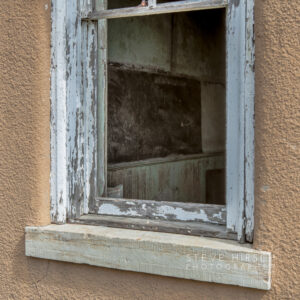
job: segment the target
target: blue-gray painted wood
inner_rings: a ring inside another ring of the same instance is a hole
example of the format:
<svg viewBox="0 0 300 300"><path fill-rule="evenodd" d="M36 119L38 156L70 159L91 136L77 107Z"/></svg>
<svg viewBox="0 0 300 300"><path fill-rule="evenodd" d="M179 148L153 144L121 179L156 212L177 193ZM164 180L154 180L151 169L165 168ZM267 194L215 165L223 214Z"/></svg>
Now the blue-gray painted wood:
<svg viewBox="0 0 300 300"><path fill-rule="evenodd" d="M84 114L86 118L90 115L88 110L82 108L82 93L80 89L81 75L81 59L79 54L82 50L80 42L81 36L80 15L88 15L93 8L91 0L87 0L83 12L77 4L86 2L71 0L64 1L52 0L52 55L51 78L51 218L53 222L60 223L66 222L67 216L79 215L87 211L85 182L87 178L91 178L94 168L84 166L86 162L91 163L93 155L84 156L85 150L79 149L87 140ZM245 232L247 241L252 241L253 233L254 183L253 175L254 171L254 75L253 67L254 61L253 26L253 0L243 1L230 0L227 9L227 159L227 229L237 232L240 241L245 240ZM212 8L213 1L205 1L207 5L201 9ZM226 1L221 1L217 7L226 7ZM77 200L72 202L72 194L76 196ZM184 11L189 10L188 7L183 7ZM106 174L104 165L104 172L100 171L101 174ZM101 150L101 142L97 143ZM100 42L98 50L100 52L101 46ZM77 204L83 201L84 204Z"/></svg>
<svg viewBox="0 0 300 300"><path fill-rule="evenodd" d="M255 115L254 111L255 89L255 77L254 66L255 62L254 23L254 0L248 0L246 4L246 47L245 86L245 235L246 241L251 242L253 241L254 222L254 164L255 160L254 153L255 155L254 142L254 131Z"/></svg>
<svg viewBox="0 0 300 300"><path fill-rule="evenodd" d="M98 177L98 186L97 192L98 196L106 196L107 190L107 91L108 87L107 80L108 75L107 66L108 61L107 56L107 20L99 20L98 23L98 95L97 99L98 107L98 122L97 126L98 132L98 163L97 161L98 171L97 173ZM102 10L107 8L107 0L96 0L96 9Z"/></svg>
<svg viewBox="0 0 300 300"><path fill-rule="evenodd" d="M226 153L227 191L226 195L227 205L227 228L238 233L238 239L242 242L246 240L245 231L247 229L247 240L252 242L253 230L254 184L254 178L253 174L254 166L254 73L253 69L254 59L253 30L253 0L237 1L231 0L228 5L227 12L227 103L227 134Z"/></svg>
<svg viewBox="0 0 300 300"><path fill-rule="evenodd" d="M65 223L68 217L77 217L88 212L87 199L95 197L96 171L96 151L95 142L96 136L95 95L95 75L96 61L94 53L96 47L94 34L91 23L82 24L80 17L83 9L93 10L91 0L83 0L79 1L71 0L64 1L52 0L52 45L51 100L51 221L57 223ZM80 67L85 63L86 69Z"/></svg>
<svg viewBox="0 0 300 300"><path fill-rule="evenodd" d="M67 108L66 104L67 94L66 61L66 15L67 1L52 0L52 14L51 57L51 209L50 213L52 222L61 223L65 223L67 214L67 208L69 199L67 173Z"/></svg>
<svg viewBox="0 0 300 300"><path fill-rule="evenodd" d="M235 1L231 0L227 9L227 48L226 52L227 58L227 78L226 99L227 127L226 131L227 135L226 142L226 177L227 187L226 197L228 213L227 216L227 228L232 231L238 233L238 239L242 240L244 237L244 150L245 137L244 126L244 77L245 55L245 5L244 1Z"/></svg>
<svg viewBox="0 0 300 300"><path fill-rule="evenodd" d="M225 205L221 205L197 203L188 203L164 201L155 201L136 199L102 198L96 198L95 214L128 217L143 218L157 220L193 222L199 223L200 222L224 225L226 224L226 209Z"/></svg>

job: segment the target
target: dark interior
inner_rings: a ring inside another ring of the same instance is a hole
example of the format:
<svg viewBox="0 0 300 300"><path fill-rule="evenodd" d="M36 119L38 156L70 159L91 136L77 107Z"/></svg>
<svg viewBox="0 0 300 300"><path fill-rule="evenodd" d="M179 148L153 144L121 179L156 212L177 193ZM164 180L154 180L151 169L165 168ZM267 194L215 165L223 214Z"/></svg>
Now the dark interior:
<svg viewBox="0 0 300 300"><path fill-rule="evenodd" d="M178 201L225 204L224 158L225 146L225 25L224 10L214 10L111 20L108 21L109 66L108 71L108 158L109 186L124 184L124 197L141 199L174 201ZM131 4L135 1L109 1L111 8L116 8L121 3L125 5ZM185 200L183 191L187 185L192 190ZM179 162L168 162L173 157L180 157ZM157 180L165 182L165 186L154 184ZM160 159L161 163L153 165L153 159ZM121 162L123 170L115 171ZM146 186L147 192L142 192L142 185ZM138 161L145 161L140 166ZM189 170L194 174L188 174Z"/></svg>

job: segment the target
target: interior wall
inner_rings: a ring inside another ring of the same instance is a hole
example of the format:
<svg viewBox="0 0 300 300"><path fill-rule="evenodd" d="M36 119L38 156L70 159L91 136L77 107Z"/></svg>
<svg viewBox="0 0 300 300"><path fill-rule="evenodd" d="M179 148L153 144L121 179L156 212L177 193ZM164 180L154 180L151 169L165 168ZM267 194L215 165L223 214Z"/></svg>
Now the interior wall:
<svg viewBox="0 0 300 300"><path fill-rule="evenodd" d="M157 70L194 77L200 80L225 84L225 9L216 9L214 10L149 16L115 19L108 20L108 57L111 62L131 65L148 70Z"/></svg>
<svg viewBox="0 0 300 300"><path fill-rule="evenodd" d="M215 10L108 20L108 56L110 64L108 70L108 162L112 164L179 155L225 152L225 22L223 9ZM173 165L171 169L164 163L132 168L130 165L117 175L108 170L108 183L110 187L122 184L125 198L165 201L224 204L225 176L221 170L207 174L201 162L193 163L188 159ZM126 6L132 2L113 1L113 7ZM212 159L218 160L218 155Z"/></svg>
<svg viewBox="0 0 300 300"><path fill-rule="evenodd" d="M173 155L202 153L201 136L201 83L197 80L169 75L133 70L126 70L115 67L109 67L108 104L108 162L113 163L135 161L152 158L163 157Z"/></svg>
<svg viewBox="0 0 300 300"><path fill-rule="evenodd" d="M297 76L300 64L299 38L298 40L300 7L295 1L256 1L255 15L256 47L256 98L255 115L256 121L255 224L254 247L262 250L271 251L273 255L272 284L272 291L262 291L251 289L121 271L90 266L27 258L24 251L24 226L49 225L50 139L49 125L50 121L50 0L11 0L0 2L0 208L0 299L69 299L129 300L196 299L211 300L252 299L300 299L300 279L299 214L300 210L299 165L299 80Z"/></svg>
<svg viewBox="0 0 300 300"><path fill-rule="evenodd" d="M175 154L194 154L203 152L215 152L224 151L225 145L225 31L224 9L132 18L114 19L108 21L108 56L110 63L108 74L108 159L110 163L114 163L160 157Z"/></svg>

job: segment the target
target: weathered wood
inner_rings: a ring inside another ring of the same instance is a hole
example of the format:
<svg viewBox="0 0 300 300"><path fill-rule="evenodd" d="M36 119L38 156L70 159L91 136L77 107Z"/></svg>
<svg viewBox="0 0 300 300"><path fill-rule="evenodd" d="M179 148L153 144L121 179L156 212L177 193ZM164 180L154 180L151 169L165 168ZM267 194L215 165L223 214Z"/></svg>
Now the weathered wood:
<svg viewBox="0 0 300 300"><path fill-rule="evenodd" d="M217 152L213 153L204 153L185 155L172 155L165 157L161 157L148 159L129 162L116 163L112 163L108 165L108 169L109 171L113 171L131 168L134 168L140 166L146 166L164 164L181 161L185 161L199 159L210 159L221 158L224 154L221 152ZM218 165L222 165L220 162Z"/></svg>
<svg viewBox="0 0 300 300"><path fill-rule="evenodd" d="M245 132L244 107L245 83L244 84L245 57L245 1L238 1L230 0L227 12L227 25L226 36L227 44L226 48L227 62L226 79L227 77L226 100L226 121L227 127L226 150L226 186L227 216L227 228L238 233L238 238L242 243L244 240L244 201L245 183L244 179L245 149Z"/></svg>
<svg viewBox="0 0 300 300"><path fill-rule="evenodd" d="M91 0L87 0L86 9L81 9L76 1L68 0L64 2L53 0L52 19L52 51L51 84L51 222L62 223L66 222L68 212L73 217L87 211L85 198L89 189L86 184L86 178L90 178L93 169L80 164L86 159L86 129L83 115L89 112L81 108L82 102L80 87L81 78L76 75L81 73L81 65L80 54L81 48L80 39L81 23L78 19L80 13L86 16L93 8ZM227 157L227 229L237 232L240 241L247 240L252 241L253 234L254 186L253 172L254 174L254 119L254 73L253 69L254 59L253 28L253 0L243 1L230 0L227 11ZM100 70L107 71L106 40L103 31L98 51L99 58L103 58L100 64ZM191 1L189 5L202 5L203 10L212 8L211 3L218 3L216 7L226 7L226 1L215 1ZM103 158L107 147L99 141L106 141L105 132L106 120L99 118L104 121L100 127L102 134L98 141L98 148L103 150ZM146 8L148 14L165 13L156 9L162 5L174 5L169 2L152 9ZM98 174L106 174L105 160L97 168ZM99 81L102 93L107 93L107 86L102 77ZM136 8L129 8L137 15L144 15L144 11ZM99 180L99 185L106 189L106 179L104 175L103 180ZM104 28L105 20L100 20L98 28ZM184 11L202 8L193 8L185 6ZM77 200L71 204L74 194ZM104 18L118 17L114 14ZM105 112L105 104L100 111ZM98 6L97 10L104 9ZM91 86L87 89L92 90Z"/></svg>
<svg viewBox="0 0 300 300"><path fill-rule="evenodd" d="M125 199L101 198L96 198L96 204L94 213L101 215L106 215L123 216L165 220L172 221L183 221L204 222L216 224L226 224L226 207L222 205L188 203L156 201L143 200Z"/></svg>
<svg viewBox="0 0 300 300"><path fill-rule="evenodd" d="M96 110L96 103L95 98L97 90L95 85L96 49L96 28L94 22L80 22L80 12L89 12L93 10L92 0L82 0L78 1L68 0L63 3L57 0L53 0L52 19L52 39L51 112L51 216L52 222L62 223L66 222L67 217L75 217L88 212L88 200L95 198L96 170Z"/></svg>
<svg viewBox="0 0 300 300"><path fill-rule="evenodd" d="M67 103L68 115L68 146L67 150L68 156L68 178L70 193L70 202L68 206L68 215L70 218L78 216L88 212L89 208L89 202L93 201L96 195L97 145L97 131L96 127L97 123L97 67L97 27L95 22L87 21L80 22L80 12L93 10L93 4L91 0L85 0L77 1L69 0L67 11L67 55L66 60L68 67L67 71L68 85Z"/></svg>
<svg viewBox="0 0 300 300"><path fill-rule="evenodd" d="M107 88L108 90L107 83L107 62L107 20L99 20L98 23L98 165L97 163L98 169L98 190L97 194L100 196L106 196L107 190ZM107 8L107 0L96 0L96 9L103 10Z"/></svg>
<svg viewBox="0 0 300 300"><path fill-rule="evenodd" d="M247 0L246 7L246 28L245 32L246 36L246 47L245 85L246 92L245 93L245 235L246 241L251 242L253 241L254 222L254 153L255 155L254 142L254 106L255 84L255 75L254 71L255 57L254 30L254 0Z"/></svg>
<svg viewBox="0 0 300 300"><path fill-rule="evenodd" d="M81 21L81 36L82 34L81 42L82 50L81 54L82 76L82 89L81 87L82 95L81 105L83 109L82 114L83 118L84 138L83 148L84 180L84 201L81 201L83 206L81 210L82 213L88 213L90 205L91 208L94 204L94 200L96 196L97 182L97 25L95 22L87 21ZM91 10L91 2L90 7Z"/></svg>
<svg viewBox="0 0 300 300"><path fill-rule="evenodd" d="M183 202L206 203L206 174L208 170L224 169L224 154L218 153L204 155L203 154L193 155L175 155L162 158L156 158L139 161L113 164L108 164L108 181L110 186L114 186L122 183L124 187L124 197L131 199L141 199L163 201ZM219 191L220 186L214 188Z"/></svg>
<svg viewBox="0 0 300 300"><path fill-rule="evenodd" d="M149 8L153 8L157 6L157 1L155 0L148 0L148 6Z"/></svg>
<svg viewBox="0 0 300 300"><path fill-rule="evenodd" d="M165 233L150 232L94 226L70 224L66 225L52 225L44 227L26 227L25 246L25 254L32 257L105 267L145 273L226 284L269 290L271 286L271 253L255 250L231 241Z"/></svg>
<svg viewBox="0 0 300 300"><path fill-rule="evenodd" d="M113 187L108 187L107 190L107 197L112 198L124 198L123 191L123 186L121 183L120 185Z"/></svg>
<svg viewBox="0 0 300 300"><path fill-rule="evenodd" d="M102 226L131 229L135 230L139 230L159 232L165 232L177 234L183 234L197 236L201 236L224 239L236 239L236 234L226 230L226 226L222 225L204 223L188 222L144 219L129 217L96 215L90 214L82 216L78 219L70 220L70 223L91 225L98 226Z"/></svg>
<svg viewBox="0 0 300 300"><path fill-rule="evenodd" d="M129 17L133 17L160 14L191 11L223 8L227 6L227 0L191 0L187 1L183 1L171 2L160 4L155 5L157 6L137 7L132 7L115 9L103 10L102 11L98 9L97 11L90 13L86 15L82 15L82 18L85 18L93 20L100 19L107 19Z"/></svg>
<svg viewBox="0 0 300 300"><path fill-rule="evenodd" d="M51 208L50 213L52 222L57 223L65 223L67 216L67 209L69 198L69 193L67 177L67 163L68 159L67 154L67 107L66 103L67 97L67 85L66 42L66 17L67 1L52 0L52 14L51 55L51 178Z"/></svg>
<svg viewBox="0 0 300 300"><path fill-rule="evenodd" d="M81 14L86 14L90 13L94 10L95 6L94 8L94 2L96 1L92 0L80 0L80 8Z"/></svg>

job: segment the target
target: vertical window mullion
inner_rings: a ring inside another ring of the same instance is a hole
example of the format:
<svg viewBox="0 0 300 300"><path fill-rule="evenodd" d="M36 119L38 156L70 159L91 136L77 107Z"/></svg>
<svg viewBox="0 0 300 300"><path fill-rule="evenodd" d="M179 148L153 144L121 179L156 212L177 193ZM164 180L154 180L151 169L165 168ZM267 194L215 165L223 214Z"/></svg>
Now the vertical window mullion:
<svg viewBox="0 0 300 300"><path fill-rule="evenodd" d="M106 19L99 19L98 22L98 98L98 126L97 124L98 132L98 173L97 171L98 179L98 196L106 196L107 190L107 90L108 88L107 77L107 20ZM96 10L102 10L107 8L107 0L96 0Z"/></svg>

